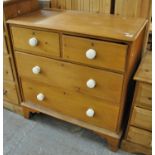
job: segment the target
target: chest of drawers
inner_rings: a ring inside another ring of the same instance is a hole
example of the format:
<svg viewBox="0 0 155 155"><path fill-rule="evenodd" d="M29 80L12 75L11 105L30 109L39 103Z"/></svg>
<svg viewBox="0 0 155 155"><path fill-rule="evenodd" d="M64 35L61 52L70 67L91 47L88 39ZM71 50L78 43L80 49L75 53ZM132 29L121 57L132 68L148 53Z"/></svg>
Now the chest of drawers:
<svg viewBox="0 0 155 155"><path fill-rule="evenodd" d="M8 20L13 47L14 56L15 56L19 80L20 82L23 101L22 104L25 115L25 117L29 117L30 112L38 111L49 115L75 124L91 130L95 132L107 140L111 149L115 151L118 148L122 131L122 121L124 113L125 102L128 83L133 73L141 54L146 22L144 19L126 19L119 17L108 15L100 15L89 13L82 13L70 11L55 11L39 10L16 18Z"/></svg>
<svg viewBox="0 0 155 155"><path fill-rule="evenodd" d="M132 152L142 153L147 154L152 154L151 150L152 148L152 56L151 52L147 52L142 60L142 61L138 69L134 78L136 81L136 88L135 92L129 121L126 133L125 139L122 146L125 150Z"/></svg>

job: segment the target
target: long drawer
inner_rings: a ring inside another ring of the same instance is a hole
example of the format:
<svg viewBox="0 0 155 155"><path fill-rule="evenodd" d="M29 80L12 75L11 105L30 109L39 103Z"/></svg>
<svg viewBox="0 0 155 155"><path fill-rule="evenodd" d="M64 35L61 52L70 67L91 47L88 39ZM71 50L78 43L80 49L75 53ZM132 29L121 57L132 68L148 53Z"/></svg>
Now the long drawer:
<svg viewBox="0 0 155 155"><path fill-rule="evenodd" d="M77 119L91 124L96 126L105 128L114 131L116 130L119 111L119 106L108 103L105 101L97 98L82 94L79 92L75 92L62 89L45 84L40 84L42 83L28 80L23 79L25 80L22 80L22 85L24 97L25 102L33 102L34 104L38 104L42 106L46 107L60 113ZM94 114L92 115L91 116L93 110Z"/></svg>
<svg viewBox="0 0 155 155"><path fill-rule="evenodd" d="M134 107L134 108L131 119L131 125L133 125L137 127L138 127L152 131L152 111L136 107Z"/></svg>
<svg viewBox="0 0 155 155"><path fill-rule="evenodd" d="M15 85L15 83L13 82L8 81L4 81L3 84L3 96L4 100L10 102L11 103L18 104L18 100L17 91Z"/></svg>
<svg viewBox="0 0 155 155"><path fill-rule="evenodd" d="M93 66L101 67L113 70L124 72L125 68L126 57L127 51L127 45L123 45L121 44L104 41L95 40L91 39L87 39L78 37L63 35L63 58L77 62L79 62Z"/></svg>
<svg viewBox="0 0 155 155"><path fill-rule="evenodd" d="M4 64L3 71L3 75L5 80L8 80L13 81L14 79L13 78L12 67L11 69L10 59L9 55L3 55L3 62L4 60L3 64L4 62L3 66Z"/></svg>
<svg viewBox="0 0 155 155"><path fill-rule="evenodd" d="M136 89L137 93L135 98L135 102L136 106L137 106L151 110L152 110L152 85L150 84L139 82L137 85Z"/></svg>
<svg viewBox="0 0 155 155"><path fill-rule="evenodd" d="M127 139L128 140L134 143L136 143L144 146L151 147L152 147L152 133L148 131L137 128L131 126L130 128L129 126L129 129Z"/></svg>
<svg viewBox="0 0 155 155"><path fill-rule="evenodd" d="M13 44L15 49L25 50L23 51L29 53L30 53L47 56L54 56L59 57L60 55L59 34L50 32L35 30L26 28L16 27L11 27L11 29L13 40Z"/></svg>
<svg viewBox="0 0 155 155"><path fill-rule="evenodd" d="M66 89L75 91L97 97L114 103L119 104L122 90L123 79L123 75L106 71L102 70L95 69L70 63L57 61L52 59L42 57L33 55L16 52L16 57L19 75L23 78L27 78L42 82L42 83L46 83L52 86L58 86L58 87ZM38 74L34 74L34 70L36 72L39 68L39 72Z"/></svg>

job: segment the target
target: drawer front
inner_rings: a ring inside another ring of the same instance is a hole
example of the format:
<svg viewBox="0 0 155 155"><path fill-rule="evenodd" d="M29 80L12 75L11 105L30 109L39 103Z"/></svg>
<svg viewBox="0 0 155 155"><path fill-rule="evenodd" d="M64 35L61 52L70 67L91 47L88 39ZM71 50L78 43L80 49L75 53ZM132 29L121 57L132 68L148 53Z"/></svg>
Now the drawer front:
<svg viewBox="0 0 155 155"><path fill-rule="evenodd" d="M14 48L17 49L21 50L25 50L25 52L41 55L48 56L55 56L59 57L60 55L59 39L59 35L56 33L41 31L34 30L25 28L15 27L11 27L13 39Z"/></svg>
<svg viewBox="0 0 155 155"><path fill-rule="evenodd" d="M64 35L63 38L63 57L66 59L94 66L101 67L113 70L124 72L125 67L125 63L127 50L127 45L122 45L120 44L103 41L101 41L90 39L86 39L78 37L73 37ZM92 50L89 49L94 49ZM93 54L94 51L94 56Z"/></svg>
<svg viewBox="0 0 155 155"><path fill-rule="evenodd" d="M81 93L87 94L93 96L98 97L111 102L115 103L119 103L120 101L121 93L122 89L123 77L122 75L110 72L105 71L82 66L64 62L57 61L52 59L20 53L21 52L16 52L16 57L18 69L18 71L21 77L26 78L32 79L38 81L49 84L50 85L60 87L66 89L77 91ZM31 70L37 67L35 66L39 66L40 70L39 74L34 74ZM89 89L90 86L94 86L90 88Z"/></svg>
<svg viewBox="0 0 155 155"><path fill-rule="evenodd" d="M140 129L133 127L129 127L129 129L127 139L128 140L134 143L136 143L144 146L151 147L152 147L152 133L148 131Z"/></svg>
<svg viewBox="0 0 155 155"><path fill-rule="evenodd" d="M63 89L57 88L59 87L54 87L36 82L28 80L22 80L22 85L24 96L26 102L33 102L34 104L38 104L42 106L46 107L62 114L78 119L96 126L105 128L114 131L116 130L117 122L119 111L119 107L109 103L108 104L103 100L79 93L80 92L67 91ZM37 99L37 98L40 93L44 96L43 100L38 100L41 98ZM94 114L90 116L91 112L90 109L93 110Z"/></svg>
<svg viewBox="0 0 155 155"><path fill-rule="evenodd" d="M143 109L142 108L134 107L134 108L131 119L131 124L137 127L139 127L145 129L153 131L152 130L152 111Z"/></svg>
<svg viewBox="0 0 155 155"><path fill-rule="evenodd" d="M11 67L9 55L4 55L3 58L4 62L2 63L4 63L3 70L3 75L5 80L9 80L13 81L13 76Z"/></svg>
<svg viewBox="0 0 155 155"><path fill-rule="evenodd" d="M137 85L137 94L135 99L136 105L144 108L149 109L151 110L152 108L152 85L144 83L139 82Z"/></svg>
<svg viewBox="0 0 155 155"><path fill-rule="evenodd" d="M16 90L15 83L13 82L4 81L3 84L3 96L4 100L10 102L11 103L18 104L18 100L17 91Z"/></svg>

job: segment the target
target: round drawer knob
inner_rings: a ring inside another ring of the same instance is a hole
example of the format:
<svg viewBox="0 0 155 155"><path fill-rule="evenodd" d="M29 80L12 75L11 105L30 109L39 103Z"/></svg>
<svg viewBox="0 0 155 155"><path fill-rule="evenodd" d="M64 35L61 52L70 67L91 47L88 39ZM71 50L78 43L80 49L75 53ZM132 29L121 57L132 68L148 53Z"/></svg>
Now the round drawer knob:
<svg viewBox="0 0 155 155"><path fill-rule="evenodd" d="M38 40L34 37L32 38L30 38L29 41L29 45L33 47L37 46L38 42Z"/></svg>
<svg viewBox="0 0 155 155"><path fill-rule="evenodd" d="M86 57L91 60L95 58L96 56L96 51L94 49L90 49L86 51Z"/></svg>
<svg viewBox="0 0 155 155"><path fill-rule="evenodd" d="M93 79L89 79L86 84L88 88L94 88L96 85L96 81Z"/></svg>
<svg viewBox="0 0 155 155"><path fill-rule="evenodd" d="M39 74L41 70L39 66L36 66L32 68L32 72L35 74Z"/></svg>
<svg viewBox="0 0 155 155"><path fill-rule="evenodd" d="M37 95L37 100L39 101L43 101L45 97L44 94L40 93Z"/></svg>
<svg viewBox="0 0 155 155"><path fill-rule="evenodd" d="M91 108L90 108L86 111L86 115L89 117L93 117L95 113L93 109Z"/></svg>

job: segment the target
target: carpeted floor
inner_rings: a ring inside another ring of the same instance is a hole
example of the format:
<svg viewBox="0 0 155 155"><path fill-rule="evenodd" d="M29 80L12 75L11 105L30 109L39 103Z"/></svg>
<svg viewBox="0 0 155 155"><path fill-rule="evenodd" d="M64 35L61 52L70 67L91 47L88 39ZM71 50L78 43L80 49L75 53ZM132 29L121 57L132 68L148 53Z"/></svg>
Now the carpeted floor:
<svg viewBox="0 0 155 155"><path fill-rule="evenodd" d="M42 114L38 114L34 116L29 120L26 119L10 111L4 110L4 131L3 129L4 135L4 155L130 155L130 154L120 150L115 153L110 151L106 146L107 145L104 140L99 137L92 132L89 131L76 126L56 119Z"/></svg>

